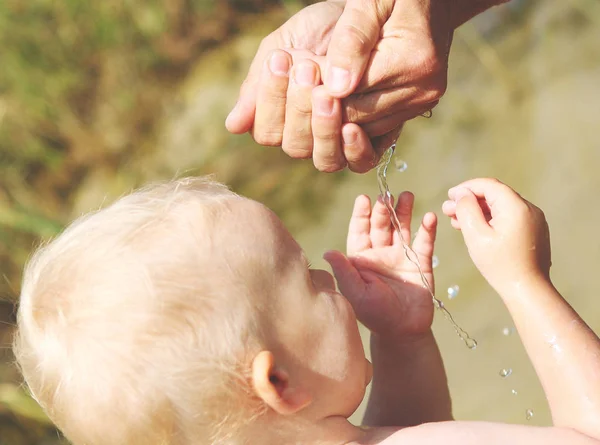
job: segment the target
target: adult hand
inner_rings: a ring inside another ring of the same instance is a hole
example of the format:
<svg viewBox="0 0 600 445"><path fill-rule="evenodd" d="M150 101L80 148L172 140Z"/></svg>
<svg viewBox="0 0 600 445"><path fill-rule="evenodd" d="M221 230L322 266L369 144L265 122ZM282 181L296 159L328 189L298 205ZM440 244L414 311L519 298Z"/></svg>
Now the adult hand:
<svg viewBox="0 0 600 445"><path fill-rule="evenodd" d="M403 122L433 107L445 87L445 71L448 41L443 42L443 51L437 51L429 27L429 14L439 10L425 5L419 0L378 0L363 2L366 12L359 27L353 28L352 21L357 18L359 3L351 0L345 6L343 2L324 2L313 5L302 10L276 31L263 40L242 87L237 105L227 120L227 128L234 133L251 132L255 140L263 145L282 146L287 153L294 157L303 158L312 157L320 170L333 171L344 167L348 161L351 170L363 172L375 167L380 150L393 143L399 133ZM321 88L311 96L305 93L320 83L319 67L325 67L324 54L331 54L330 41L335 43L333 54L342 59L357 45L344 46L344 31L355 28L355 36L359 36L365 26L373 36L382 32L383 39L370 56L377 39L371 38L371 48L363 47L357 57L362 65L369 63L372 68L359 87L360 95L350 97L343 103ZM397 63L404 64L405 70L393 81ZM394 48L398 45L407 47L399 51ZM440 53L442 63L434 61ZM365 124L364 132L357 124ZM441 67L442 75L437 72L437 67Z"/></svg>
<svg viewBox="0 0 600 445"><path fill-rule="evenodd" d="M396 140L404 122L433 108L445 91L446 85L448 53L454 27L475 13L504 0L483 0L474 5L472 1L392 0L349 0L322 2L305 8L263 40L242 86L238 103L227 119L227 128L233 133L239 134L249 131L257 142L263 145L280 146L291 156L297 158L313 158L316 168L325 171L339 170L347 164L352 171L364 172L374 167L382 150ZM326 90L318 86L321 81L320 71L323 71ZM312 96L309 92L317 86Z"/></svg>

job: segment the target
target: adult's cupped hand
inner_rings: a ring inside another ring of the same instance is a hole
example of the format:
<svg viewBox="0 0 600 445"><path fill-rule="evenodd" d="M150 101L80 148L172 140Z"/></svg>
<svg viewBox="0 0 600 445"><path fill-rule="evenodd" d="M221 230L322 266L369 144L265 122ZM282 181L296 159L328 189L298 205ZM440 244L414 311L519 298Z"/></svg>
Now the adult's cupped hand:
<svg viewBox="0 0 600 445"><path fill-rule="evenodd" d="M305 8L262 41L240 91L239 100L226 121L228 130L236 134L250 132L255 140L262 145L279 146L293 158L312 158L317 169L330 172L342 169L347 165L352 171L366 172L375 166L382 151L397 139L404 122L433 109L446 89L448 54L453 32L448 2L428 0L349 0L321 2Z"/></svg>

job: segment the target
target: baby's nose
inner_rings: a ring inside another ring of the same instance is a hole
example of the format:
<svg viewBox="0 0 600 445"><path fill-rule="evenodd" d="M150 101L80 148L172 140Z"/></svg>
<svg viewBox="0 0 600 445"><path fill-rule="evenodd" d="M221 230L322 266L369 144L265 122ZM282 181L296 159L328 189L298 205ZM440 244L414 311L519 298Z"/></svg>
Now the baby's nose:
<svg viewBox="0 0 600 445"><path fill-rule="evenodd" d="M324 270L314 269L309 270L314 283L318 287L327 290L335 291L336 287L334 278L330 273Z"/></svg>

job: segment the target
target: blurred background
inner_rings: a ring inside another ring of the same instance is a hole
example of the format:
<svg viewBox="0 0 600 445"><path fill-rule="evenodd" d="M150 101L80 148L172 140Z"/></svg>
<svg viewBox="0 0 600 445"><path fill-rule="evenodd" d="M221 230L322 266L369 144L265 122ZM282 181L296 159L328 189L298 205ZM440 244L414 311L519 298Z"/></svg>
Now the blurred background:
<svg viewBox="0 0 600 445"><path fill-rule="evenodd" d="M293 161L276 149L259 147L246 136L231 136L224 130L224 121L261 39L310 1L280 0L140 0L95 2L36 0L3 0L0 9L0 445L66 444L24 390L10 351L22 267L36 244L53 236L78 215L102 205L148 181L184 175L213 173L236 191L266 204L280 215L317 266L325 267L320 255L330 248L344 249L346 224L357 193L377 194L376 175L320 174L309 161ZM470 177L497 176L547 212L553 243L553 277L556 285L597 333L600 329L599 285L600 144L597 132L600 122L600 3L596 0L516 1L488 12L458 30L452 48L448 91L430 120L419 118L406 126L395 156L409 167L404 171L390 171L390 184L394 192L408 189L415 192L417 217L431 210L439 212L448 188ZM541 389L502 303L472 266L459 234L441 219L437 248L436 291L457 320L480 344L474 352L465 347L442 316L433 325L446 362L457 419L486 420L548 426L550 418ZM449 300L446 289L458 285L458 296ZM513 370L507 378L499 376L501 369ZM362 406L352 419L359 421Z"/></svg>

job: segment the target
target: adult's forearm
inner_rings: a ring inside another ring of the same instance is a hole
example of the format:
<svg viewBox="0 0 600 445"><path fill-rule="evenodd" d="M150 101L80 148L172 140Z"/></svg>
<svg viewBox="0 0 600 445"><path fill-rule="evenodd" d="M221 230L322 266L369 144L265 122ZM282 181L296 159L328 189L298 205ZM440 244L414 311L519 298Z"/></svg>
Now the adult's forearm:
<svg viewBox="0 0 600 445"><path fill-rule="evenodd" d="M452 20L453 28L457 28L474 17L495 6L506 3L511 0L442 0L451 2Z"/></svg>
<svg viewBox="0 0 600 445"><path fill-rule="evenodd" d="M446 376L441 355L433 334L431 332L413 341L384 339L371 335L371 352L373 364L373 381L368 404L363 423L369 426L409 426L429 422L452 420L451 403Z"/></svg>

